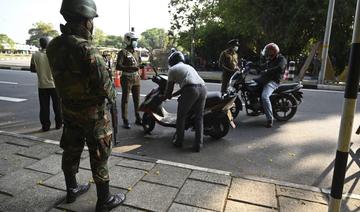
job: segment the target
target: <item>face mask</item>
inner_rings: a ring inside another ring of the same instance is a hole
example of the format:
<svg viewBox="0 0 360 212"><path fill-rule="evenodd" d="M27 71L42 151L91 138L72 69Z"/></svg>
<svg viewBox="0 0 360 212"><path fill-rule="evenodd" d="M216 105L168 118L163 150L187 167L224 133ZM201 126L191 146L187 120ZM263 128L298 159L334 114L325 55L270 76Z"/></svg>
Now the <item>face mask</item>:
<svg viewBox="0 0 360 212"><path fill-rule="evenodd" d="M235 51L233 52L237 52L239 47L238 46L234 46L233 50Z"/></svg>
<svg viewBox="0 0 360 212"><path fill-rule="evenodd" d="M132 41L131 45L132 45L133 48L136 48L137 46L137 41Z"/></svg>

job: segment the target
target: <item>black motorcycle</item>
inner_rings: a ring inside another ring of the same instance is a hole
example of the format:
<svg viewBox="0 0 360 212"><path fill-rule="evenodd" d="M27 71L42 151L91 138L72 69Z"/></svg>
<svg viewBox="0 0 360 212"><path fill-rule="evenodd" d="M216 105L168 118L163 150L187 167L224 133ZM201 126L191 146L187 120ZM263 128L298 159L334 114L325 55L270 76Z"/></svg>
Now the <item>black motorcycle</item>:
<svg viewBox="0 0 360 212"><path fill-rule="evenodd" d="M235 72L231 78L229 84L227 91L227 93L232 94L239 94L235 101L235 106L230 109L235 120L238 114L243 108L243 101L246 111L246 115L256 116L264 114L261 98L262 86L254 80L247 81L246 78L250 71L250 62L242 61L241 63L240 70ZM274 118L279 121L287 121L291 119L295 114L297 110L297 106L302 102L303 94L300 90L303 86L299 83L284 83L279 86L273 93L270 97L273 113Z"/></svg>
<svg viewBox="0 0 360 212"><path fill-rule="evenodd" d="M236 97L236 95L225 94L227 95L221 95L221 92L208 92L205 105L204 114L204 135L208 135L216 139L219 139L223 137L228 133L230 126L235 127L230 109L234 104ZM166 127L176 127L177 113L170 113L162 106L163 100L160 96L164 95L167 82L167 75L159 75L155 71L156 75L152 77L152 81L158 85L158 87L151 90L146 96L138 110L144 112L142 120L143 129L147 135L154 129L156 123ZM194 128L194 122L195 114L190 112L190 114L187 118L185 124L185 129Z"/></svg>

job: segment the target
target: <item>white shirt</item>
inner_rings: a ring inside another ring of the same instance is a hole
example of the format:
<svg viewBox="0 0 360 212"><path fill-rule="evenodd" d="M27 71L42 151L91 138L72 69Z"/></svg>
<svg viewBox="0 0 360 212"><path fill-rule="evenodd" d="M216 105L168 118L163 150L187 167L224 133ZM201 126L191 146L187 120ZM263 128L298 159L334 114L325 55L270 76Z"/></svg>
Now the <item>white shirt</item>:
<svg viewBox="0 0 360 212"><path fill-rule="evenodd" d="M33 54L31 60L31 64L34 64L38 78L38 88L55 88L54 80L52 75L45 49L40 51Z"/></svg>
<svg viewBox="0 0 360 212"><path fill-rule="evenodd" d="M191 84L200 84L205 85L205 84L204 80L200 77L196 70L191 66L183 63L184 62L180 62L169 69L168 76L168 80L169 82L173 82L177 84L179 84L180 88L182 88L186 85Z"/></svg>

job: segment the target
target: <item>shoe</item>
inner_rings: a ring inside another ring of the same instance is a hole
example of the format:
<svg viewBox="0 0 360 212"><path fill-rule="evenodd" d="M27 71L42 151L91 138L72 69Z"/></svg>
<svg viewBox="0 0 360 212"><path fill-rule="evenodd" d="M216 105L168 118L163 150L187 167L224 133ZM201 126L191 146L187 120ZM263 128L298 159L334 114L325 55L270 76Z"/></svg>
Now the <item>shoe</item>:
<svg viewBox="0 0 360 212"><path fill-rule="evenodd" d="M201 143L197 143L193 145L193 151L196 152L201 152L199 151L203 148L203 144Z"/></svg>
<svg viewBox="0 0 360 212"><path fill-rule="evenodd" d="M142 122L140 118L137 118L135 122L136 125L142 126Z"/></svg>
<svg viewBox="0 0 360 212"><path fill-rule="evenodd" d="M124 120L123 123L123 128L127 129L131 129L131 125L129 124L128 120Z"/></svg>
<svg viewBox="0 0 360 212"><path fill-rule="evenodd" d="M272 128L273 124L273 121L272 120L268 120L266 126L264 127L268 128Z"/></svg>
<svg viewBox="0 0 360 212"><path fill-rule="evenodd" d="M43 125L42 130L44 132L51 130L50 129L50 127L44 127Z"/></svg>
<svg viewBox="0 0 360 212"><path fill-rule="evenodd" d="M97 194L98 199L96 205L96 212L107 212L116 207L120 205L125 199L125 194L121 193L113 194L115 195L110 195L108 182L104 183L98 183L96 184Z"/></svg>
<svg viewBox="0 0 360 212"><path fill-rule="evenodd" d="M67 203L71 203L75 201L77 197L85 193L89 190L90 186L90 184L85 184L87 185L77 185L77 187L75 188L71 188L67 189L67 193L66 200Z"/></svg>

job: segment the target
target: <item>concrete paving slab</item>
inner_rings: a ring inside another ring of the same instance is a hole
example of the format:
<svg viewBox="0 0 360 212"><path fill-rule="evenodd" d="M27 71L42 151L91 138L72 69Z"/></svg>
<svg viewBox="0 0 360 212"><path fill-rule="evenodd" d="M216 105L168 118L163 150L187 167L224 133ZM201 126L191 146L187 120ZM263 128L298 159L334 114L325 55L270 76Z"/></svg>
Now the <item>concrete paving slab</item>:
<svg viewBox="0 0 360 212"><path fill-rule="evenodd" d="M32 187L13 198L12 198L6 202L2 203L3 207L5 208L4 211L16 211L39 212L44 212L48 211L65 198L66 192L54 189L39 185L35 185L37 186Z"/></svg>
<svg viewBox="0 0 360 212"><path fill-rule="evenodd" d="M184 205L176 203L173 203L168 211L169 212L185 212L183 211L192 212L213 212L210 210L208 210L195 207Z"/></svg>
<svg viewBox="0 0 360 212"><path fill-rule="evenodd" d="M280 196L279 198L280 212L303 212L307 211L316 212L327 212L328 210L328 206L323 204L311 202L309 201L296 199L285 197Z"/></svg>
<svg viewBox="0 0 360 212"><path fill-rule="evenodd" d="M252 203L273 208L277 208L277 202L275 190L275 185L273 184L266 183L238 178L233 178L228 198L234 200L242 201L245 202Z"/></svg>
<svg viewBox="0 0 360 212"><path fill-rule="evenodd" d="M56 174L62 171L61 168L61 164L62 156L60 155L54 154L37 162L27 167L26 168L34 170L51 174Z"/></svg>
<svg viewBox="0 0 360 212"><path fill-rule="evenodd" d="M97 198L96 188L95 184L91 184L89 191L82 195L77 198L75 202L69 204L65 202L65 200L58 205L57 204L57 208L59 208L65 210L80 212L94 212L96 204ZM122 192L126 192L123 190L110 187L110 192L113 193Z"/></svg>
<svg viewBox="0 0 360 212"><path fill-rule="evenodd" d="M41 160L42 159L54 153L60 149L60 147L56 145L50 144L38 144L40 145L36 145L32 146L25 150L19 151L17 154L27 157L29 157Z"/></svg>
<svg viewBox="0 0 360 212"><path fill-rule="evenodd" d="M170 206L178 191L178 189L171 187L145 182L140 181L128 194L124 204L127 205L132 206L146 210L161 212L166 211Z"/></svg>
<svg viewBox="0 0 360 212"><path fill-rule="evenodd" d="M20 146L28 147L40 144L42 144L42 142L38 141L31 140L27 139L22 139L13 137L9 137L9 140L5 142L7 143Z"/></svg>
<svg viewBox="0 0 360 212"><path fill-rule="evenodd" d="M155 163L148 162L136 160L127 159L123 159L116 165L121 166L127 167L140 169L144 170L149 171L155 166Z"/></svg>
<svg viewBox="0 0 360 212"><path fill-rule="evenodd" d="M111 212L145 212L145 210L142 210L126 206L120 205L122 206L119 206L111 210Z"/></svg>
<svg viewBox="0 0 360 212"><path fill-rule="evenodd" d="M342 201L341 207L341 211L344 212L349 212L360 211L360 200L356 199L344 198Z"/></svg>
<svg viewBox="0 0 360 212"><path fill-rule="evenodd" d="M51 175L31 170L24 169L20 169L20 170L13 172L10 173L0 178L0 191L14 196L32 187L46 179L50 177Z"/></svg>
<svg viewBox="0 0 360 212"><path fill-rule="evenodd" d="M17 155L7 155L9 156L0 155L0 174L5 175L12 172L30 165L36 163L38 160L33 159Z"/></svg>
<svg viewBox="0 0 360 212"><path fill-rule="evenodd" d="M49 178L43 182L43 186L44 185L54 188L55 188L66 191L65 181L63 172L61 172L57 174L56 175ZM76 177L77 179L78 184L86 184L90 181L93 181L92 176L92 172L88 170L83 169L79 169L79 171Z"/></svg>
<svg viewBox="0 0 360 212"><path fill-rule="evenodd" d="M12 198L13 198L13 197L0 193L0 204L1 202L0 207L0 211L5 211L5 208L3 203L4 203L8 201Z"/></svg>
<svg viewBox="0 0 360 212"><path fill-rule="evenodd" d="M28 149L28 147L25 147L11 144L5 143L1 143L0 146L0 158L6 158L6 156L14 154Z"/></svg>
<svg viewBox="0 0 360 212"><path fill-rule="evenodd" d="M211 210L222 211L224 206L228 188L227 186L192 180L187 180L184 185L181 189L175 200L178 203L182 203L188 205L194 206Z"/></svg>
<svg viewBox="0 0 360 212"><path fill-rule="evenodd" d="M274 212L278 210L268 208L255 205L239 202L229 200L226 204L225 212L262 212Z"/></svg>
<svg viewBox="0 0 360 212"><path fill-rule="evenodd" d="M50 212L65 212L63 211L65 210L61 209L54 208L49 211Z"/></svg>
<svg viewBox="0 0 360 212"><path fill-rule="evenodd" d="M142 178L144 177L146 173L145 171L136 169L123 167L119 166L115 166L109 169L110 176L110 185L116 187L131 190L134 185Z"/></svg>
<svg viewBox="0 0 360 212"><path fill-rule="evenodd" d="M110 168L114 166L120 162L120 161L124 159L123 158L114 156L110 156L108 160L108 168ZM86 169L91 170L90 163L90 159L91 158L88 157L84 158L84 159L80 161L80 167Z"/></svg>
<svg viewBox="0 0 360 212"><path fill-rule="evenodd" d="M321 203L326 204L328 203L328 199L327 195L323 194L324 193L310 191L306 190L299 189L288 187L276 185L277 196L283 196L288 197L305 200Z"/></svg>
<svg viewBox="0 0 360 212"><path fill-rule="evenodd" d="M191 170L176 167L167 165L159 164L157 164L149 173L147 176L145 176L143 180L145 181L157 183L165 185L172 186L180 188L184 183L187 178L190 174Z"/></svg>
<svg viewBox="0 0 360 212"><path fill-rule="evenodd" d="M227 175L216 174L214 173L206 172L195 170L194 170L189 177L189 178L194 179L201 180L199 181L204 181L212 183L220 184L222 185L229 186L231 181L231 177Z"/></svg>

